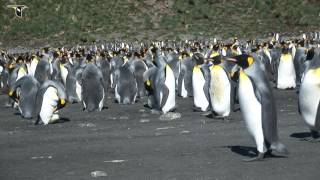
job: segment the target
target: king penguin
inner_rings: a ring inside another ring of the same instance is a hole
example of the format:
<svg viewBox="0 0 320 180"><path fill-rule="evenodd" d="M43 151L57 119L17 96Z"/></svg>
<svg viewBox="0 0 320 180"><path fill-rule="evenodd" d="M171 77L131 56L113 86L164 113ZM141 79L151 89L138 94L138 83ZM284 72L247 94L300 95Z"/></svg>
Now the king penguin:
<svg viewBox="0 0 320 180"><path fill-rule="evenodd" d="M37 93L40 86L39 82L32 76L28 75L21 78L12 86L8 95L12 98L17 102L18 102L18 108L22 117L28 119L35 117L36 117L35 105Z"/></svg>
<svg viewBox="0 0 320 180"><path fill-rule="evenodd" d="M42 124L46 125L52 123L54 123L60 119L59 115L58 114L58 110L66 106L66 95L64 87L60 82L56 81L47 80L45 81L44 81L39 90L37 94L36 102L35 107L36 105L36 111L38 115L38 120L34 123L37 125Z"/></svg>
<svg viewBox="0 0 320 180"><path fill-rule="evenodd" d="M101 71L93 62L89 62L86 66L82 72L81 79L82 77L81 84L82 88L81 89L81 93L82 101L84 109L90 112L97 111L95 110L101 111L105 104L105 102L107 94L107 88Z"/></svg>
<svg viewBox="0 0 320 180"><path fill-rule="evenodd" d="M164 115L165 114L170 111L174 110L176 105L175 96L175 79L174 74L171 68L166 62L159 49L155 47L153 50L154 54L155 54L154 58L154 62L156 66L156 67L150 69L144 73L144 78L146 81L147 86L150 86L146 88L153 93L151 95L152 98L151 103L152 103L151 108L152 108L158 111L162 111Z"/></svg>
<svg viewBox="0 0 320 180"><path fill-rule="evenodd" d="M320 126L320 60L319 49L313 50L308 51L306 60L310 62L305 72L301 85L299 95L299 111L304 121L310 129L311 133L311 138L305 140L313 142L318 142Z"/></svg>
<svg viewBox="0 0 320 180"><path fill-rule="evenodd" d="M282 53L280 57L280 60L278 69L277 86L278 89L294 89L296 86L296 74L294 66L293 57L290 51L286 44L282 49Z"/></svg>
<svg viewBox="0 0 320 180"><path fill-rule="evenodd" d="M195 53L193 56L196 61L196 64L193 69L192 76L193 94L194 106L194 110L199 111L204 111L202 112L208 111L209 107L209 90L210 74L208 66L204 64L204 59L203 55L199 53Z"/></svg>
<svg viewBox="0 0 320 180"><path fill-rule="evenodd" d="M232 85L230 80L230 76L223 63L222 62L222 58L220 54L215 55L212 60L213 65L210 66L210 81L209 90L211 109L212 112L215 117L225 118L229 116L231 108L232 106L233 108L233 91Z"/></svg>
<svg viewBox="0 0 320 180"><path fill-rule="evenodd" d="M120 68L120 69L116 71L119 71L119 76L117 77L115 89L115 96L118 103L123 104L133 104L135 103L138 91L137 83L133 73L128 62L126 60L125 62Z"/></svg>
<svg viewBox="0 0 320 180"><path fill-rule="evenodd" d="M266 75L261 68L260 61L254 59L258 59L257 55L253 54L252 55L242 54L235 57L231 59L229 58L226 60L232 60L242 68L240 72L238 93L240 106L243 117L247 127L250 134L253 138L256 144L258 152L258 156L251 159L245 160L248 161L263 160L265 153L269 150L273 150L279 153L283 154L287 154L287 150L285 146L279 141L277 123L277 115L275 101L270 83Z"/></svg>

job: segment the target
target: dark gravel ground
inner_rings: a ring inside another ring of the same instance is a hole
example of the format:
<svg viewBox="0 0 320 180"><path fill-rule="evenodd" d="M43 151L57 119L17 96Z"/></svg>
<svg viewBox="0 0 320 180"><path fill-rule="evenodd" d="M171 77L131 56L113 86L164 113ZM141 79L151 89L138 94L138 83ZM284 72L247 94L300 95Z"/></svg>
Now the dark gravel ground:
<svg viewBox="0 0 320 180"><path fill-rule="evenodd" d="M25 120L16 114L14 109L4 107L6 96L1 94L0 99L1 106L0 111L0 180L15 179L46 180L50 179L63 180L96 179L91 176L92 171L104 171L106 176L97 179L179 179L185 180L190 179L208 180L215 179L250 179L254 180L279 179L320 179L320 144L301 141L298 139L309 136L308 130L298 113L296 91L276 91L275 94L277 101L279 133L282 141L290 151L290 155L286 158L267 158L263 161L247 163L241 160L254 155L255 146L246 129L243 121L240 112L233 113L229 121L212 119L192 111L192 98L186 99L177 98L178 109L176 113L181 113L181 118L172 120L160 119L160 115L152 114L149 110L144 108L142 102L128 106L124 106L113 103L113 98L109 98L109 108L101 112L91 113L83 112L80 104L69 105L59 112L66 122L43 126L34 126L30 120Z"/></svg>

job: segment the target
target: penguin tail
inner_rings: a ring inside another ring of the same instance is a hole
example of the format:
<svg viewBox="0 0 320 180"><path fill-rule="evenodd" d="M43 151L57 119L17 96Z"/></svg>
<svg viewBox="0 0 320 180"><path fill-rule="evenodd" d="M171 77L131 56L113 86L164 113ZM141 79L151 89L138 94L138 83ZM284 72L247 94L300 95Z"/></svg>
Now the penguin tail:
<svg viewBox="0 0 320 180"><path fill-rule="evenodd" d="M123 105L124 104L126 105L131 104L130 98L128 97L124 97L123 101Z"/></svg>
<svg viewBox="0 0 320 180"><path fill-rule="evenodd" d="M270 149L275 151L281 155L288 155L289 153L289 152L286 147L285 145L280 142L275 142L271 144Z"/></svg>

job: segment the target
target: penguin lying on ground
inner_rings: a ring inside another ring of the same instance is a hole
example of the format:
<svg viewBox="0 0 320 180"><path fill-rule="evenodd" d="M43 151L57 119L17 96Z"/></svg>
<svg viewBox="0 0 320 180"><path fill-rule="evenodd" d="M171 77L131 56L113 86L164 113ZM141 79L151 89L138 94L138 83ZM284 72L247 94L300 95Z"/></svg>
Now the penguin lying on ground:
<svg viewBox="0 0 320 180"><path fill-rule="evenodd" d="M40 86L39 82L32 76L28 75L21 78L12 86L8 95L18 103L18 108L22 117L28 119L32 118L37 116L35 108L36 106L36 99L38 91L38 90Z"/></svg>
<svg viewBox="0 0 320 180"><path fill-rule="evenodd" d="M66 95L64 86L59 82L56 81L46 80L41 86L38 91L36 101L35 107L36 109L36 113L38 114L38 118L35 124L38 125L42 124L46 125L50 123L54 123L60 119L59 115L58 114L58 110L66 106L66 100L67 96Z"/></svg>

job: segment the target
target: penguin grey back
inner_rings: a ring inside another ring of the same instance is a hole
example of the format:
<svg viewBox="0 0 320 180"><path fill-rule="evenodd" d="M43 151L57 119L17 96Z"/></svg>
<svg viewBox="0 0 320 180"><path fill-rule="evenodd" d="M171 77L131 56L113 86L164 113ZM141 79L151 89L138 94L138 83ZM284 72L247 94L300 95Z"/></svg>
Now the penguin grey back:
<svg viewBox="0 0 320 180"><path fill-rule="evenodd" d="M106 89L104 85L102 73L100 69L95 65L91 63L87 65L86 66L82 73L82 80L81 85L82 83L82 94L84 109L89 110L87 111L91 112L99 109L99 105L106 95L105 93L105 89Z"/></svg>
<svg viewBox="0 0 320 180"><path fill-rule="evenodd" d="M48 61L44 59L41 59L38 63L36 67L35 73L34 76L39 82L41 85L44 81L48 80L51 75L50 74L50 65Z"/></svg>
<svg viewBox="0 0 320 180"><path fill-rule="evenodd" d="M19 109L23 118L32 118L37 116L36 111L36 98L40 85L38 81L32 76L27 75L23 77L16 82L13 86L11 90L12 94L13 93L19 88Z"/></svg>

